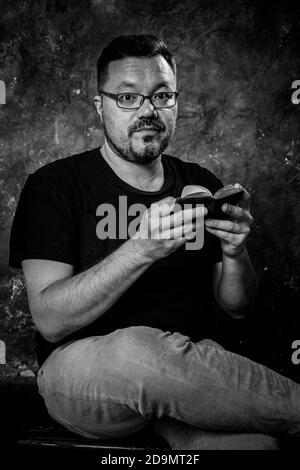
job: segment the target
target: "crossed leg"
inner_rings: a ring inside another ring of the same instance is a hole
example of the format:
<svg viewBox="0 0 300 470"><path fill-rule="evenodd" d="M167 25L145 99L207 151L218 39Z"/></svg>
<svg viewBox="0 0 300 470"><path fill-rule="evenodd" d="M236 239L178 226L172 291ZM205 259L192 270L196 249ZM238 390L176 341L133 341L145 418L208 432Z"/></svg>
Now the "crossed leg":
<svg viewBox="0 0 300 470"><path fill-rule="evenodd" d="M269 436L278 436L282 434L300 435L300 385L259 364L225 350L217 344L207 339L194 344L187 336L144 326L135 326L123 329L119 329L107 335L88 338L69 343L56 349L41 367L38 376L39 389L51 416L72 431L93 438L104 439L131 435L154 419L154 429L169 442L171 448L226 448L246 448L246 440L253 449L262 439L267 445L275 445L276 440Z"/></svg>

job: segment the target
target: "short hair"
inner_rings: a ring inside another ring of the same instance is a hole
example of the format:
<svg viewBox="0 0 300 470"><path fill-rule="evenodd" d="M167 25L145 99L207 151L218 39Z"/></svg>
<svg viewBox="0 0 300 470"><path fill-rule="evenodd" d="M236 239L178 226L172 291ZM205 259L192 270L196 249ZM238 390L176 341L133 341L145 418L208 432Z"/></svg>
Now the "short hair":
<svg viewBox="0 0 300 470"><path fill-rule="evenodd" d="M97 62L97 77L98 89L100 91L107 78L107 70L110 62L129 57L152 57L160 55L165 59L170 66L175 76L176 74L176 64L174 59L163 40L151 34L145 34L143 35L129 35L119 36L113 39L103 50Z"/></svg>

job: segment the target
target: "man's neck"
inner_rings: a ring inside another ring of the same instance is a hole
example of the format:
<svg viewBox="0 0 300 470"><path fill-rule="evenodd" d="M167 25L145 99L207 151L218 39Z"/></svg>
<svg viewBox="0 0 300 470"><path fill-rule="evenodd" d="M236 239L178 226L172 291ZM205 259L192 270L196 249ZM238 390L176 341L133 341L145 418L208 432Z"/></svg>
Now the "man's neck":
<svg viewBox="0 0 300 470"><path fill-rule="evenodd" d="M127 161L118 156L109 146L106 140L101 149L101 153L103 157L108 164L117 175L117 176L128 184L138 189L146 191L157 191L164 185L164 171L160 156L155 160L147 164L142 165L134 162Z"/></svg>

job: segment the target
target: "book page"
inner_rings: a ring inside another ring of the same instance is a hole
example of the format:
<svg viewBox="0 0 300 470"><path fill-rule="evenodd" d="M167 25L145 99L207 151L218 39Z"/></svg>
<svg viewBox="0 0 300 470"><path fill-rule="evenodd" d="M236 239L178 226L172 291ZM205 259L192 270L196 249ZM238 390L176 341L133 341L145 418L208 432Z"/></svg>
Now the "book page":
<svg viewBox="0 0 300 470"><path fill-rule="evenodd" d="M241 188L236 186L232 184L230 184L221 188L214 194L214 198L217 199L223 198L223 197L242 192Z"/></svg>
<svg viewBox="0 0 300 470"><path fill-rule="evenodd" d="M198 185L188 185L183 188L181 195L182 199L184 197L189 197L204 196L204 195L212 197L212 193L206 188L202 186Z"/></svg>

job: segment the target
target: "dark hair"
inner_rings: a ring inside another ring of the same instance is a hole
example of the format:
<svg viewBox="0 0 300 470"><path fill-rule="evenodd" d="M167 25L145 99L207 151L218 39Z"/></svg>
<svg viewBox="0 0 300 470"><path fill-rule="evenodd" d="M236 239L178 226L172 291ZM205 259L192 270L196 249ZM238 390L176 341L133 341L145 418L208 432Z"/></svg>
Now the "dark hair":
<svg viewBox="0 0 300 470"><path fill-rule="evenodd" d="M128 57L152 57L160 55L165 59L170 66L174 74L176 74L176 64L174 58L167 48L163 40L156 37L150 34L143 35L129 35L119 36L113 39L103 50L97 62L97 79L99 91L107 78L107 69L110 62Z"/></svg>

